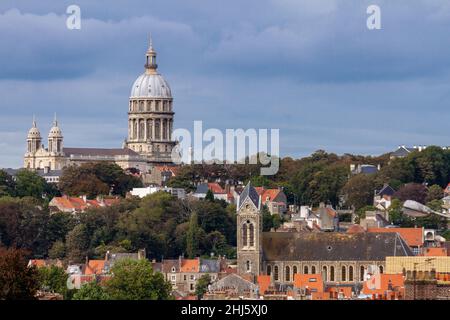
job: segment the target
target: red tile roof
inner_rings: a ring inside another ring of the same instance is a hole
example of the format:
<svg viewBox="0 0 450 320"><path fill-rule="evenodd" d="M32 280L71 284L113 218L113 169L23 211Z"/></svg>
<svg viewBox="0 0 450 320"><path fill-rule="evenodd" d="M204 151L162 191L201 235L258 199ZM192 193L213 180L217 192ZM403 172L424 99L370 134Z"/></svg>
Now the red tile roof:
<svg viewBox="0 0 450 320"><path fill-rule="evenodd" d="M267 202L272 201L277 197L280 192L280 190L278 189L267 189L262 193L261 198L262 202L265 203Z"/></svg>
<svg viewBox="0 0 450 320"><path fill-rule="evenodd" d="M259 275L257 279L259 286L259 290L260 294L264 294L268 289L270 285L270 281L271 279L270 275Z"/></svg>
<svg viewBox="0 0 450 320"><path fill-rule="evenodd" d="M367 232L382 233L399 233L401 236L407 243L410 247L414 247L423 246L423 229L421 228L368 228Z"/></svg>
<svg viewBox="0 0 450 320"><path fill-rule="evenodd" d="M346 232L350 234L358 233L362 233L365 232L364 228L361 226L357 224L354 224L352 225L348 228Z"/></svg>
<svg viewBox="0 0 450 320"><path fill-rule="evenodd" d="M223 194L227 192L217 183L208 183L208 189L212 191L215 194Z"/></svg>
<svg viewBox="0 0 450 320"><path fill-rule="evenodd" d="M402 274L376 274L368 280L363 283L363 288L362 292L367 295L378 294L384 294L388 291L389 287L395 290L404 291L404 278Z"/></svg>
<svg viewBox="0 0 450 320"><path fill-rule="evenodd" d="M321 274L295 274L294 277L294 287L297 288L305 288L311 290L315 290L320 293L324 291L324 285Z"/></svg>
<svg viewBox="0 0 450 320"><path fill-rule="evenodd" d="M104 271L103 270L105 264L105 260L89 260L86 266L85 272L85 275L95 275L100 274Z"/></svg>
<svg viewBox="0 0 450 320"><path fill-rule="evenodd" d="M199 259L183 259L181 263L180 273L181 272L189 272L194 273L199 272L200 266Z"/></svg>
<svg viewBox="0 0 450 320"><path fill-rule="evenodd" d="M423 253L424 256L447 256L447 250L446 248L438 247L431 247L429 248L425 248L424 252Z"/></svg>

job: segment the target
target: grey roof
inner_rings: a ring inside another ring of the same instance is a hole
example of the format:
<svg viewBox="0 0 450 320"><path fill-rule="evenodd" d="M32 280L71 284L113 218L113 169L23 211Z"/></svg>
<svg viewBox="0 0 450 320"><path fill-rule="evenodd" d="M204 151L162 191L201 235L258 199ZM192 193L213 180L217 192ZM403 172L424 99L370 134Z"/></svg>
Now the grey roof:
<svg viewBox="0 0 450 320"><path fill-rule="evenodd" d="M247 199L245 198L249 198L258 209L259 207L259 200L260 196L259 195L253 186L252 187L250 181L239 196L239 203L237 207L239 209L244 201Z"/></svg>
<svg viewBox="0 0 450 320"><path fill-rule="evenodd" d="M398 149L391 153L391 156L398 157L404 157L408 155L410 153L416 150L413 148L401 146Z"/></svg>
<svg viewBox="0 0 450 320"><path fill-rule="evenodd" d="M167 81L159 74L152 74L144 73L136 79L133 85L130 96L132 98L165 98L172 99L171 91L170 87Z"/></svg>
<svg viewBox="0 0 450 320"><path fill-rule="evenodd" d="M179 259L164 259L162 262L162 268L163 273L168 273L172 272L172 268L175 268L175 272L180 272L180 263Z"/></svg>
<svg viewBox="0 0 450 320"><path fill-rule="evenodd" d="M263 259L267 261L381 261L385 260L386 256L413 256L413 253L404 240L397 233L358 233L354 234L332 233L307 233L263 232Z"/></svg>
<svg viewBox="0 0 450 320"><path fill-rule="evenodd" d="M139 154L130 149L126 148L107 149L101 148L63 148L63 152L68 156L72 155L91 156L117 156L121 155L138 156Z"/></svg>
<svg viewBox="0 0 450 320"><path fill-rule="evenodd" d="M209 290L212 291L230 289L235 289L240 295L246 291L254 291L258 286L249 281L234 273L232 273L210 285Z"/></svg>
<svg viewBox="0 0 450 320"><path fill-rule="evenodd" d="M200 262L200 272L204 272L206 273L210 272L215 273L219 273L220 271L220 264L219 260L207 259L201 259Z"/></svg>
<svg viewBox="0 0 450 320"><path fill-rule="evenodd" d="M396 191L390 186L386 184L381 190L376 193L376 195L381 196L385 195L392 196Z"/></svg>
<svg viewBox="0 0 450 320"><path fill-rule="evenodd" d="M43 169L39 169L35 171L39 176L46 177L52 176L57 177L62 175L62 170L51 170L46 173L45 173Z"/></svg>
<svg viewBox="0 0 450 320"><path fill-rule="evenodd" d="M376 173L378 170L379 169L375 166L373 165L361 165L361 173L366 174Z"/></svg>
<svg viewBox="0 0 450 320"><path fill-rule="evenodd" d="M209 190L208 185L207 183L202 183L198 185L196 190L195 193L198 194L206 194L208 191Z"/></svg>
<svg viewBox="0 0 450 320"><path fill-rule="evenodd" d="M20 169L4 168L2 169L0 169L4 171L11 176L15 176L21 169Z"/></svg>

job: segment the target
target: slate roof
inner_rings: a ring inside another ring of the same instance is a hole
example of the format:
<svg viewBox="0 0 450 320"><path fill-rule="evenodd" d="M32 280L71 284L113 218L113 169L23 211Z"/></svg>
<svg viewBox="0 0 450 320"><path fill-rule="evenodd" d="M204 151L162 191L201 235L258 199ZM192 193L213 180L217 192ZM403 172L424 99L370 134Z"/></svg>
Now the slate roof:
<svg viewBox="0 0 450 320"><path fill-rule="evenodd" d="M239 203L237 207L239 209L244 201L247 199L245 198L250 198L250 199L257 208L259 208L259 199L260 197L258 193L253 186L252 187L250 181L239 196Z"/></svg>
<svg viewBox="0 0 450 320"><path fill-rule="evenodd" d="M379 170L378 169L376 166L372 165L361 165L361 169L360 167L361 173L366 174L370 174L375 173Z"/></svg>
<svg viewBox="0 0 450 320"><path fill-rule="evenodd" d="M64 152L66 156L74 155L83 156L119 156L123 155L134 156L138 156L139 154L130 149L126 148L107 149L101 148L63 148L63 152Z"/></svg>
<svg viewBox="0 0 450 320"><path fill-rule="evenodd" d="M228 289L235 289L240 295L246 291L253 291L257 289L257 285L253 283L234 273L232 273L210 285L209 291L212 292L217 290L220 291Z"/></svg>
<svg viewBox="0 0 450 320"><path fill-rule="evenodd" d="M197 184L197 188L195 192L197 194L205 194L207 193L209 189L208 188L208 184L206 183L202 183L198 185Z"/></svg>
<svg viewBox="0 0 450 320"><path fill-rule="evenodd" d="M397 233L358 233L354 234L332 233L304 233L264 232L262 237L263 245L263 259L266 261L380 261L385 260L386 256L413 256L412 251L403 239Z"/></svg>
<svg viewBox="0 0 450 320"><path fill-rule="evenodd" d="M386 184L386 185L382 186L384 187L375 194L378 196L385 196L383 195L391 196L396 192L392 187Z"/></svg>
<svg viewBox="0 0 450 320"><path fill-rule="evenodd" d="M398 149L391 153L391 156L396 157L404 157L408 155L410 153L416 150L416 149L408 147L407 147L402 146L398 148Z"/></svg>
<svg viewBox="0 0 450 320"><path fill-rule="evenodd" d="M201 259L200 262L200 272L209 273L207 272L218 273L220 272L220 262L219 260L207 259Z"/></svg>

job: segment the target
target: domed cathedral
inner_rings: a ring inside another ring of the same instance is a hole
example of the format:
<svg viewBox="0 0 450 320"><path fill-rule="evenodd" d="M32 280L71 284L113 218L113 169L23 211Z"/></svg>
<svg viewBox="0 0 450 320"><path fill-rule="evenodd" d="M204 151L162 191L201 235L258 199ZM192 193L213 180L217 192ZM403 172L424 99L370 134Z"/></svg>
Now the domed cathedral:
<svg viewBox="0 0 450 320"><path fill-rule="evenodd" d="M129 101L128 122L128 138L125 142L125 146L141 155L147 157L148 161L153 164L168 164L172 163L171 154L175 143L172 139L174 113L172 104L173 100L170 87L166 80L157 71L156 54L150 38L150 44L146 54L145 72L137 78L133 85Z"/></svg>
<svg viewBox="0 0 450 320"><path fill-rule="evenodd" d="M48 137L48 150L44 147L39 129L37 127L36 120L33 119L32 127L29 131L27 137L27 150L24 157L24 167L30 169L42 169L47 168L50 170L59 170L63 168L65 164L65 156L63 150L63 137L62 132L58 125L58 122L55 114L55 117L52 128L50 130Z"/></svg>
<svg viewBox="0 0 450 320"><path fill-rule="evenodd" d="M256 278L260 273L262 258L262 244L261 240L262 228L261 199L254 187L253 188L249 182L240 195L237 207L237 251L238 273L242 275L250 275L254 282Z"/></svg>

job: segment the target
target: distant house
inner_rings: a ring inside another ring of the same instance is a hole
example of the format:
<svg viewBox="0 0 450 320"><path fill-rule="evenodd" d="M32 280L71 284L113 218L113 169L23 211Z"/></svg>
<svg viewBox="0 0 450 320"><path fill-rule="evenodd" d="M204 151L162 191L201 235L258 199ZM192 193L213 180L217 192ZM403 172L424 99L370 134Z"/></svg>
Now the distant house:
<svg viewBox="0 0 450 320"><path fill-rule="evenodd" d="M390 208L392 197L396 191L392 187L387 184L385 184L381 190L375 190L374 198L374 202L373 204L378 210L385 211Z"/></svg>
<svg viewBox="0 0 450 320"><path fill-rule="evenodd" d="M388 214L386 211L380 211L376 210L378 211L365 211L365 217L360 219L360 224L364 229L373 228L383 228L389 225Z"/></svg>
<svg viewBox="0 0 450 320"><path fill-rule="evenodd" d="M43 168L45 169L39 169L33 170L36 174L43 178L48 183L56 184L59 183L59 180L62 174L62 170L51 170L47 167ZM17 174L20 170L25 170L23 169L15 169L7 168L5 169L1 169L4 171L8 174L12 176L14 181Z"/></svg>
<svg viewBox="0 0 450 320"><path fill-rule="evenodd" d="M174 177L177 175L179 168L178 166L172 166L165 165L161 166L156 166L151 169L149 174L145 174L143 178L145 184L155 185L160 186L165 186L170 178Z"/></svg>
<svg viewBox="0 0 450 320"><path fill-rule="evenodd" d="M369 296L373 297L377 297L381 296L385 299L392 297L392 296L397 299L402 299L405 295L405 288L404 284L405 278L403 274L393 274L379 273L370 276L370 278L363 283L362 293Z"/></svg>
<svg viewBox="0 0 450 320"><path fill-rule="evenodd" d="M355 175L358 174L372 174L377 172L380 170L380 166L378 164L378 166L367 164L359 164L357 165L351 164L350 167L351 174Z"/></svg>
<svg viewBox="0 0 450 320"><path fill-rule="evenodd" d="M417 151L421 152L422 151L426 149L427 147L426 145L422 145L410 147L404 146L406 145L400 145L402 146L398 146L398 148L390 154L390 159L401 158L405 157L412 152ZM450 147L446 146L440 148L446 150L450 149Z"/></svg>
<svg viewBox="0 0 450 320"><path fill-rule="evenodd" d="M397 233L405 240L407 244L415 255L420 255L421 251L424 246L424 228L368 228L366 232L375 233Z"/></svg>
<svg viewBox="0 0 450 320"><path fill-rule="evenodd" d="M222 188L219 183L213 182L215 183L202 183L197 186L197 188L193 194L193 196L199 199L204 199L206 196L209 189L213 194L215 199L223 200L229 202L230 202L230 200L228 194L225 189Z"/></svg>
<svg viewBox="0 0 450 320"><path fill-rule="evenodd" d="M142 198L148 195L161 191L166 192L171 194L179 199L185 199L186 197L186 191L182 188L163 187L157 186L152 186L154 187L137 188L133 188L130 192L131 196L136 196L140 198Z"/></svg>
<svg viewBox="0 0 450 320"><path fill-rule="evenodd" d="M107 198L97 197L96 199L92 200L87 199L85 196L79 197L75 197L64 196L60 197L54 197L49 203L50 213L62 212L71 213L76 213L83 212L90 208L94 208L109 207L116 204L120 202L120 198Z"/></svg>
<svg viewBox="0 0 450 320"><path fill-rule="evenodd" d="M335 211L331 205L325 205L324 203L320 203L319 208L315 211L315 215L319 217L318 224L318 225L322 231L335 231L338 229L339 225L339 219L336 211Z"/></svg>
<svg viewBox="0 0 450 320"><path fill-rule="evenodd" d="M249 298L254 299L258 297L258 285L250 281L235 273L232 273L213 283L209 286L207 294L205 294L204 299L207 300L221 300L226 298L229 299Z"/></svg>
<svg viewBox="0 0 450 320"><path fill-rule="evenodd" d="M287 198L284 192L280 188L272 189L267 189L263 187L256 187L255 189L261 197L261 204L266 205L269 211L272 215L274 214L283 215L287 210Z"/></svg>

